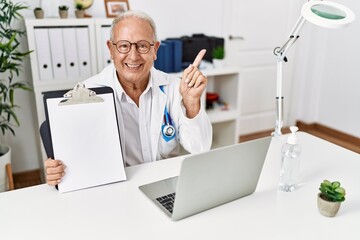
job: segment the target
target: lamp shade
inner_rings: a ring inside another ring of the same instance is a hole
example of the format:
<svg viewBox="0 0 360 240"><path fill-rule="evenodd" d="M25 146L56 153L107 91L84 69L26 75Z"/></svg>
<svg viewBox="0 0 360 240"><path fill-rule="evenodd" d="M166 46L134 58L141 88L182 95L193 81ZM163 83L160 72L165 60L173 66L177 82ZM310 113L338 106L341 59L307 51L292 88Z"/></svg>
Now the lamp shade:
<svg viewBox="0 0 360 240"><path fill-rule="evenodd" d="M304 4L301 11L302 16L308 21L312 23L321 27L328 28L341 28L346 26L352 22L355 18L355 14L348 8L340 4L333 2L314 0L315 1L310 1Z"/></svg>

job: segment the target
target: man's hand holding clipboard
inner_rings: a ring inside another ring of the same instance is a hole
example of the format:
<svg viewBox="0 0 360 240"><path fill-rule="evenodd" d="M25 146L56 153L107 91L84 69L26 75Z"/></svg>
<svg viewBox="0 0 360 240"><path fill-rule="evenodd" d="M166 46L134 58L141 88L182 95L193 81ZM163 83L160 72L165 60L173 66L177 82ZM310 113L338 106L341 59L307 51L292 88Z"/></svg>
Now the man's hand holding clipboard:
<svg viewBox="0 0 360 240"><path fill-rule="evenodd" d="M206 52L203 48L198 54L193 63L188 66L184 71L181 80L180 88L180 92L183 98L183 103L186 109L186 113L187 117L192 118L196 116L199 113L201 105L200 104L200 99L202 94L206 87L207 83L207 77L203 75L199 68L200 63Z"/></svg>

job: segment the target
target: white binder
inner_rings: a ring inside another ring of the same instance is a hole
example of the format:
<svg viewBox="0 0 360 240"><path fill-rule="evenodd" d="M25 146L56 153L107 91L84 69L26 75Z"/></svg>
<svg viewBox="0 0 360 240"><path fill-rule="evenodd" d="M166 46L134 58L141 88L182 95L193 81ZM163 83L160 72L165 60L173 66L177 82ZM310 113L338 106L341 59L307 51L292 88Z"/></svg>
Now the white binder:
<svg viewBox="0 0 360 240"><path fill-rule="evenodd" d="M79 77L80 76L79 67L79 61L76 42L76 35L75 28L72 27L68 28L66 27L62 29L62 33L64 45L65 57L66 68L67 76L68 78L75 79Z"/></svg>
<svg viewBox="0 0 360 240"><path fill-rule="evenodd" d="M110 64L111 64L111 59L108 47L107 46L107 40L111 39L110 38L110 26L102 26L101 29L101 46L100 51L102 51L102 69Z"/></svg>
<svg viewBox="0 0 360 240"><path fill-rule="evenodd" d="M76 39L78 52L79 62L80 75L84 80L92 75L91 62L91 52L89 39L90 39L88 27L77 27L75 31L76 31Z"/></svg>
<svg viewBox="0 0 360 240"><path fill-rule="evenodd" d="M38 62L38 66L39 76L41 81L49 80L53 79L52 64L51 60L50 47L48 29L44 28L35 28L34 31L35 40L36 52Z"/></svg>
<svg viewBox="0 0 360 240"><path fill-rule="evenodd" d="M66 79L65 57L64 54L64 46L62 34L62 29L60 28L49 28L49 34L50 46L52 62L54 77L54 79L60 80L62 79Z"/></svg>
<svg viewBox="0 0 360 240"><path fill-rule="evenodd" d="M113 91L110 87L105 87L86 89L83 83L78 83L73 90L67 91L53 91L44 93L44 102L46 114L46 118L48 122L52 147L55 159L62 160L66 167L65 174L58 186L59 192L67 192L116 182L126 180L123 157L122 155L119 131Z"/></svg>

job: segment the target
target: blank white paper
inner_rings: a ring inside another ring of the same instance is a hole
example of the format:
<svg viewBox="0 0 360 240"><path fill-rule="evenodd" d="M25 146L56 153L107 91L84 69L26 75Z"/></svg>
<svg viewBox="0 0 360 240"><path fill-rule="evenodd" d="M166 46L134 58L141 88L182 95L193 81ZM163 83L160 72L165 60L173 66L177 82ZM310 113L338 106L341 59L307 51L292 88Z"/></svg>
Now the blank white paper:
<svg viewBox="0 0 360 240"><path fill-rule="evenodd" d="M47 104L50 128L51 135L55 159L61 160L66 166L65 175L58 186L61 193L126 180L126 176L124 166L116 117L113 95L112 93L98 95L105 100L104 102L67 105L59 105L59 102L65 98L51 98L47 99Z"/></svg>

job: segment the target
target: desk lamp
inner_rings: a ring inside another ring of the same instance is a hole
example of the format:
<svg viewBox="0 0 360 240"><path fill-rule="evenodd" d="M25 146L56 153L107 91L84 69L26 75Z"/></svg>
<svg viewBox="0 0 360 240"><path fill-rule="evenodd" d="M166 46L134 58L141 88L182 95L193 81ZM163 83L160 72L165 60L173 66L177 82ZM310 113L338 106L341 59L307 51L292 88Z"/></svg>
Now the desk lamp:
<svg viewBox="0 0 360 240"><path fill-rule="evenodd" d="M314 24L322 27L335 29L344 27L351 23L355 18L355 14L351 10L344 6L340 4L332 2L316 0L305 2L305 4L302 7L301 13L299 18L296 23L291 32L288 40L280 47L274 48L274 53L277 57L277 78L276 101L276 123L275 130L272 135L278 136L282 135L281 130L283 123L283 100L282 91L283 69L283 61L287 62L286 54L289 49L295 42L299 37L299 32L306 20Z"/></svg>

